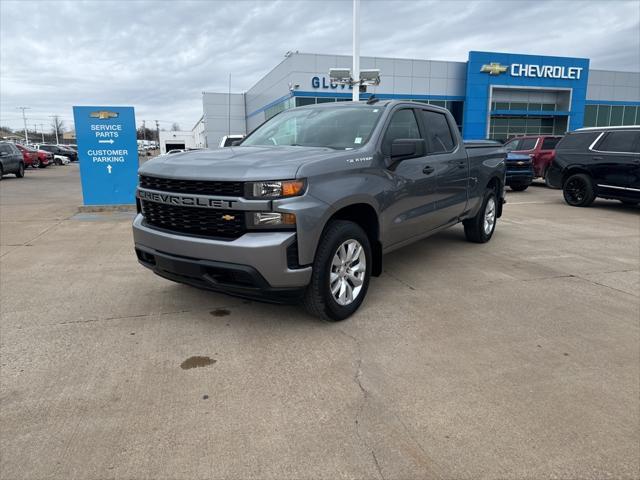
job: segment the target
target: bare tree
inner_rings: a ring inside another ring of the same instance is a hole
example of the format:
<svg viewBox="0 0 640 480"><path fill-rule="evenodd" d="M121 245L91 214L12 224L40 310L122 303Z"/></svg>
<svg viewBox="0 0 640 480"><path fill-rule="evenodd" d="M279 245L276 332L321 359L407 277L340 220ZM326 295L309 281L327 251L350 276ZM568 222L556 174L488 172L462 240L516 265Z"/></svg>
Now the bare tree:
<svg viewBox="0 0 640 480"><path fill-rule="evenodd" d="M53 135L57 135L59 139L62 139L62 137L64 130L64 122L58 116L54 116L51 123L52 131Z"/></svg>
<svg viewBox="0 0 640 480"><path fill-rule="evenodd" d="M180 131L180 127L178 123L176 122L175 122L172 124L171 131Z"/></svg>

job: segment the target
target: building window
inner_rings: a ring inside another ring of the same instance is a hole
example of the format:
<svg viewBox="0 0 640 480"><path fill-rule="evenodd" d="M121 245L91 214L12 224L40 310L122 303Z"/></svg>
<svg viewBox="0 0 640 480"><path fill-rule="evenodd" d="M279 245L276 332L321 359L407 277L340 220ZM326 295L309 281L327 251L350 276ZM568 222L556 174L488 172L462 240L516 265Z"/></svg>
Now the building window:
<svg viewBox="0 0 640 480"><path fill-rule="evenodd" d="M584 120L583 127L589 127L618 126L635 125L639 122L638 113L640 107L629 105L588 104L585 108Z"/></svg>
<svg viewBox="0 0 640 480"><path fill-rule="evenodd" d="M296 107L311 105L315 104L316 102L316 98L314 97L296 97Z"/></svg>

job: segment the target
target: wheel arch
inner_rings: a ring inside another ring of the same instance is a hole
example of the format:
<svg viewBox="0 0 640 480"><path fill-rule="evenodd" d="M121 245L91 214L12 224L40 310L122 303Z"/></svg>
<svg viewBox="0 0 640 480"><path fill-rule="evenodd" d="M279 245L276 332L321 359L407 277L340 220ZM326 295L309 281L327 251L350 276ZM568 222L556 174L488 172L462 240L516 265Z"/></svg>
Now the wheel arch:
<svg viewBox="0 0 640 480"><path fill-rule="evenodd" d="M342 206L331 215L325 223L324 229L333 220L344 220L353 222L360 226L368 236L371 246L373 261L372 276L379 276L382 272L382 244L380 238L380 224L378 214L375 208L370 204L360 202Z"/></svg>

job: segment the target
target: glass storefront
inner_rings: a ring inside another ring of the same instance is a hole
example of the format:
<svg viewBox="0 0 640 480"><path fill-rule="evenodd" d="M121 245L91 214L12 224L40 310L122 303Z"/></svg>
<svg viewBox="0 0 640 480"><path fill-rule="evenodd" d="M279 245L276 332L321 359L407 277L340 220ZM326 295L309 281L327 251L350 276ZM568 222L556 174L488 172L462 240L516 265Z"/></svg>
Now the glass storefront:
<svg viewBox="0 0 640 480"><path fill-rule="evenodd" d="M640 122L640 106L624 105L589 104L585 106L584 123L584 127L620 126L631 125L638 125Z"/></svg>
<svg viewBox="0 0 640 480"><path fill-rule="evenodd" d="M489 138L496 140L505 141L516 136L533 135L561 135L565 133L567 128L567 116L544 117L530 116L505 116L491 115L490 124Z"/></svg>

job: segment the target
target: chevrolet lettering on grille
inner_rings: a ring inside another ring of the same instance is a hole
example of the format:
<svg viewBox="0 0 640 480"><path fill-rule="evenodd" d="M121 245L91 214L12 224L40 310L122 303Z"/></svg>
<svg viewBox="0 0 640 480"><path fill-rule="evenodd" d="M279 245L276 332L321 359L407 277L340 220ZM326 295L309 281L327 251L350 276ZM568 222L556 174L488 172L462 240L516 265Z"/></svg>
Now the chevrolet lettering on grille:
<svg viewBox="0 0 640 480"><path fill-rule="evenodd" d="M234 208L235 201L217 199L203 196L180 194L175 194L156 192L140 189L138 189L137 194L138 198L158 203L166 204L170 205L187 206L217 209L230 209Z"/></svg>

